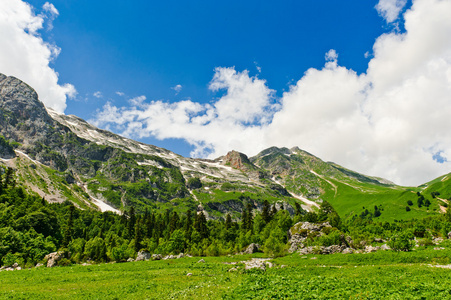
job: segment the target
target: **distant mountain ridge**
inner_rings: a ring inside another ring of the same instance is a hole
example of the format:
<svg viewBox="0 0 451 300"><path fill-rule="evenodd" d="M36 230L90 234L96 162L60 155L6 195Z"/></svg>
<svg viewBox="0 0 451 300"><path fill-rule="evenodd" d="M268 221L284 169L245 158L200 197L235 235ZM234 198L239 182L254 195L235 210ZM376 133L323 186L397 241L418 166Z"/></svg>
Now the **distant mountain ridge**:
<svg viewBox="0 0 451 300"><path fill-rule="evenodd" d="M18 79L0 74L0 133L4 138L0 143L0 164L15 168L20 184L50 201L72 201L81 208L122 211L133 205L139 212L145 209L165 210L202 210L211 218L221 218L227 211L237 218L247 202L251 203L254 209L261 209L264 200L294 212L295 202L300 203L305 210L312 210L325 200L330 201L341 215L347 217L360 212L362 206L374 206L373 202L388 194L387 201L378 201L398 211L392 215L405 216L405 206L402 202L413 194L413 189L403 188L383 179L360 174L333 163L325 162L313 155L296 147L290 149L271 147L250 158L234 150L214 160L186 158L165 149L135 141L98 128L75 116L60 114L45 107L31 87ZM423 215L440 212L438 201L435 210L417 212ZM191 184L195 178L200 184Z"/></svg>

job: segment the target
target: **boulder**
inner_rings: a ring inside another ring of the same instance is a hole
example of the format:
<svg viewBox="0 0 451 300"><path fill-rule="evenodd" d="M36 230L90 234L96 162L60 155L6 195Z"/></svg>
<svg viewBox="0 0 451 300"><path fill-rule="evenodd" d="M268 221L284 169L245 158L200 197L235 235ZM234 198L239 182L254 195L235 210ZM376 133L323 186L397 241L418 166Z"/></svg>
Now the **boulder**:
<svg viewBox="0 0 451 300"><path fill-rule="evenodd" d="M386 244L384 244L380 246L380 250L390 250L391 248Z"/></svg>
<svg viewBox="0 0 451 300"><path fill-rule="evenodd" d="M205 260L203 259L201 259L197 262L200 263L205 263Z"/></svg>
<svg viewBox="0 0 451 300"><path fill-rule="evenodd" d="M179 254L175 257L178 259L185 257L186 256L182 253Z"/></svg>
<svg viewBox="0 0 451 300"><path fill-rule="evenodd" d="M265 259L253 259L249 261L245 261L245 270L249 270L252 269L257 268L261 270L266 271L266 268Z"/></svg>
<svg viewBox="0 0 451 300"><path fill-rule="evenodd" d="M261 247L259 244L251 243L246 249L243 253L246 254L251 254L255 253L259 251Z"/></svg>
<svg viewBox="0 0 451 300"><path fill-rule="evenodd" d="M291 236L298 233L307 232L304 230L311 231L315 231L319 232L320 231L325 227L333 227L328 223L330 222L318 223L302 222L298 222L290 228L289 232Z"/></svg>
<svg viewBox="0 0 451 300"><path fill-rule="evenodd" d="M127 259L127 262L133 262L134 260L134 259L130 257L130 258Z"/></svg>
<svg viewBox="0 0 451 300"><path fill-rule="evenodd" d="M319 236L323 235L322 229L326 227L333 227L327 222L321 223L299 222L290 228L289 233L289 242L290 246L289 251L291 253L295 252L305 247L304 243L309 235Z"/></svg>
<svg viewBox="0 0 451 300"><path fill-rule="evenodd" d="M447 235L448 239L451 239L451 233L450 231Z"/></svg>
<svg viewBox="0 0 451 300"><path fill-rule="evenodd" d="M58 261L59 261L63 258L64 254L63 252L52 252L54 253L47 254L44 258L47 262L47 267L52 267L57 266Z"/></svg>
<svg viewBox="0 0 451 300"><path fill-rule="evenodd" d="M365 251L366 253L375 252L381 249L379 246L373 246L369 245L371 246L365 246Z"/></svg>
<svg viewBox="0 0 451 300"><path fill-rule="evenodd" d="M349 248L346 248L342 250L342 253L345 254L352 254L353 253L353 249Z"/></svg>
<svg viewBox="0 0 451 300"><path fill-rule="evenodd" d="M162 259L162 255L160 254L152 254L151 259L154 260L161 260Z"/></svg>
<svg viewBox="0 0 451 300"><path fill-rule="evenodd" d="M139 261L148 260L151 258L151 254L149 252L145 251L139 251L137 257L135 261Z"/></svg>
<svg viewBox="0 0 451 300"><path fill-rule="evenodd" d="M321 254L330 254L341 253L345 248L344 246L337 245L333 245L323 248Z"/></svg>

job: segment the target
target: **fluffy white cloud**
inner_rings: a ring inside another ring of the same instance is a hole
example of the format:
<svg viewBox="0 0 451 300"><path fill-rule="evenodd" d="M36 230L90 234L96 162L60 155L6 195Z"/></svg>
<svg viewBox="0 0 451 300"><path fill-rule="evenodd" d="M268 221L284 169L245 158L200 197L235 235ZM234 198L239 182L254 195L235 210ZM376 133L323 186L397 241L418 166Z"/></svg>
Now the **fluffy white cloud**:
<svg viewBox="0 0 451 300"><path fill-rule="evenodd" d="M174 103L156 101L118 108L108 103L98 114L96 124L103 127L107 126L133 137L153 136L159 139L172 138L182 138L196 147L191 155L216 157L234 149L252 155L269 146L298 146L322 158L364 173L384 177L400 184L417 185L451 171L451 137L449 133L451 109L451 16L451 0L414 0L412 7L404 13L405 33L393 32L380 36L374 44L372 57L366 73L359 75L338 63L338 55L333 49L327 53L325 66L321 69L311 69L274 104L274 92L267 87L265 80L249 76L248 71L238 72L233 68L217 68L210 84L211 91L226 90L222 96L205 105L186 100ZM387 20L393 19L387 15Z"/></svg>
<svg viewBox="0 0 451 300"><path fill-rule="evenodd" d="M377 3L376 8L379 13L387 22L387 23L391 23L395 21L398 17L402 9L403 9L407 2L407 0L379 0L378 5Z"/></svg>
<svg viewBox="0 0 451 300"><path fill-rule="evenodd" d="M97 91L93 93L93 96L97 98L102 98L103 96L102 92L98 91Z"/></svg>
<svg viewBox="0 0 451 300"><path fill-rule="evenodd" d="M171 88L172 89L176 92L176 96L182 89L182 85L178 84L177 85Z"/></svg>
<svg viewBox="0 0 451 300"><path fill-rule="evenodd" d="M53 22L54 20L59 14L58 10L56 9L54 5L48 2L47 2L43 5L42 10L43 8L43 12L40 16L48 19L47 26L47 30L52 30L53 28Z"/></svg>
<svg viewBox="0 0 451 300"><path fill-rule="evenodd" d="M46 17L51 21L57 16L58 12L53 5L47 2L43 7L44 13L39 15L35 15L30 5L20 0L0 0L0 39L2 42L0 49L0 72L6 75L19 78L35 88L39 95L40 100L47 106L61 112L65 110L67 97L74 97L76 93L74 86L70 84L58 84L58 74L48 64L57 57L60 51L59 48L44 41L40 36L38 32L42 28Z"/></svg>
<svg viewBox="0 0 451 300"><path fill-rule="evenodd" d="M125 135L140 138L151 136L161 139L172 138L183 138L196 147L192 154L197 157L216 156L232 149L242 149L249 144L256 145L262 140L263 136L262 124L268 124L271 108L272 91L265 85L265 81L254 77L250 77L247 71L238 72L233 68L217 68L213 79L210 83L210 89L215 91L225 89L226 93L218 100L212 104L203 105L189 100L182 101L175 103L168 103L161 101L153 101L144 104L145 97L141 96L138 101L134 99L129 100L131 107L118 107L108 103L98 113L95 120L89 121L95 125L121 132Z"/></svg>

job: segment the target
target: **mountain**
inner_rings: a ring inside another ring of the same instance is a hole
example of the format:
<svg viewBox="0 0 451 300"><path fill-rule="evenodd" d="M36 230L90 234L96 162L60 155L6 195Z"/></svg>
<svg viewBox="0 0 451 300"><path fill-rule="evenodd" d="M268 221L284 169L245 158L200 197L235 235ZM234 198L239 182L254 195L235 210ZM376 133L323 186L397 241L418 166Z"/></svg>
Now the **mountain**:
<svg viewBox="0 0 451 300"><path fill-rule="evenodd" d="M186 158L165 149L135 141L95 127L76 116L60 114L44 106L33 89L18 79L0 74L0 135L0 165L12 167L16 170L18 184L52 202L71 201L83 209L111 210L120 213L132 205L137 211L154 210L204 211L209 218L219 218L230 212L237 219L247 203L251 203L254 209L261 209L265 200L294 214L296 201L306 210L315 210L325 200L331 203L342 217L357 215L374 214L375 210L382 212L380 220L404 219L414 217L422 217L439 212L442 201L436 197L430 199L431 204L428 208L412 206L410 213L406 211L407 200L415 202L422 187L414 188L400 187L384 179L363 175L317 157L296 147L290 149L271 147L250 158L236 150L214 160Z"/></svg>

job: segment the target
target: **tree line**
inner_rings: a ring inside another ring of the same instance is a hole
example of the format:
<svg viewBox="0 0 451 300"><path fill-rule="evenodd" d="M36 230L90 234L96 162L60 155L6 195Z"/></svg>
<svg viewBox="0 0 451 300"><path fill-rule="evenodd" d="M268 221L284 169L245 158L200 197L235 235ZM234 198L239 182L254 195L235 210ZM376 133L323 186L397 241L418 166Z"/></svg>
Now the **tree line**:
<svg viewBox="0 0 451 300"><path fill-rule="evenodd" d="M433 234L445 236L451 229L451 212L443 216L405 222L379 222L359 217L343 222L332 206L325 200L317 212L307 212L296 203L295 215L291 215L284 208L277 209L275 205L264 201L261 212L253 209L252 203L248 202L242 211L240 219L235 219L229 214L218 220L207 220L203 211L198 212L189 210L183 213L167 210L163 212L146 210L137 214L132 206L121 215L93 210L81 210L68 201L61 203L48 203L44 198L26 192L24 188L15 183L13 169L6 169L0 176L0 256L1 264L6 266L16 262L23 266L30 267L41 261L45 255L58 250L71 254L59 264L76 263L89 260L97 262L118 261L125 261L142 250L163 255L168 254L188 253L195 256L215 256L239 253L252 243L260 244L263 252L269 255L278 256L286 254L288 249L289 229L296 223L301 221L316 222L329 222L333 227L326 237L311 236L307 242L313 245L330 244L332 239L347 235L353 239L355 248L364 245L361 241L369 242L377 236L389 237L407 231L409 240L414 236Z"/></svg>

